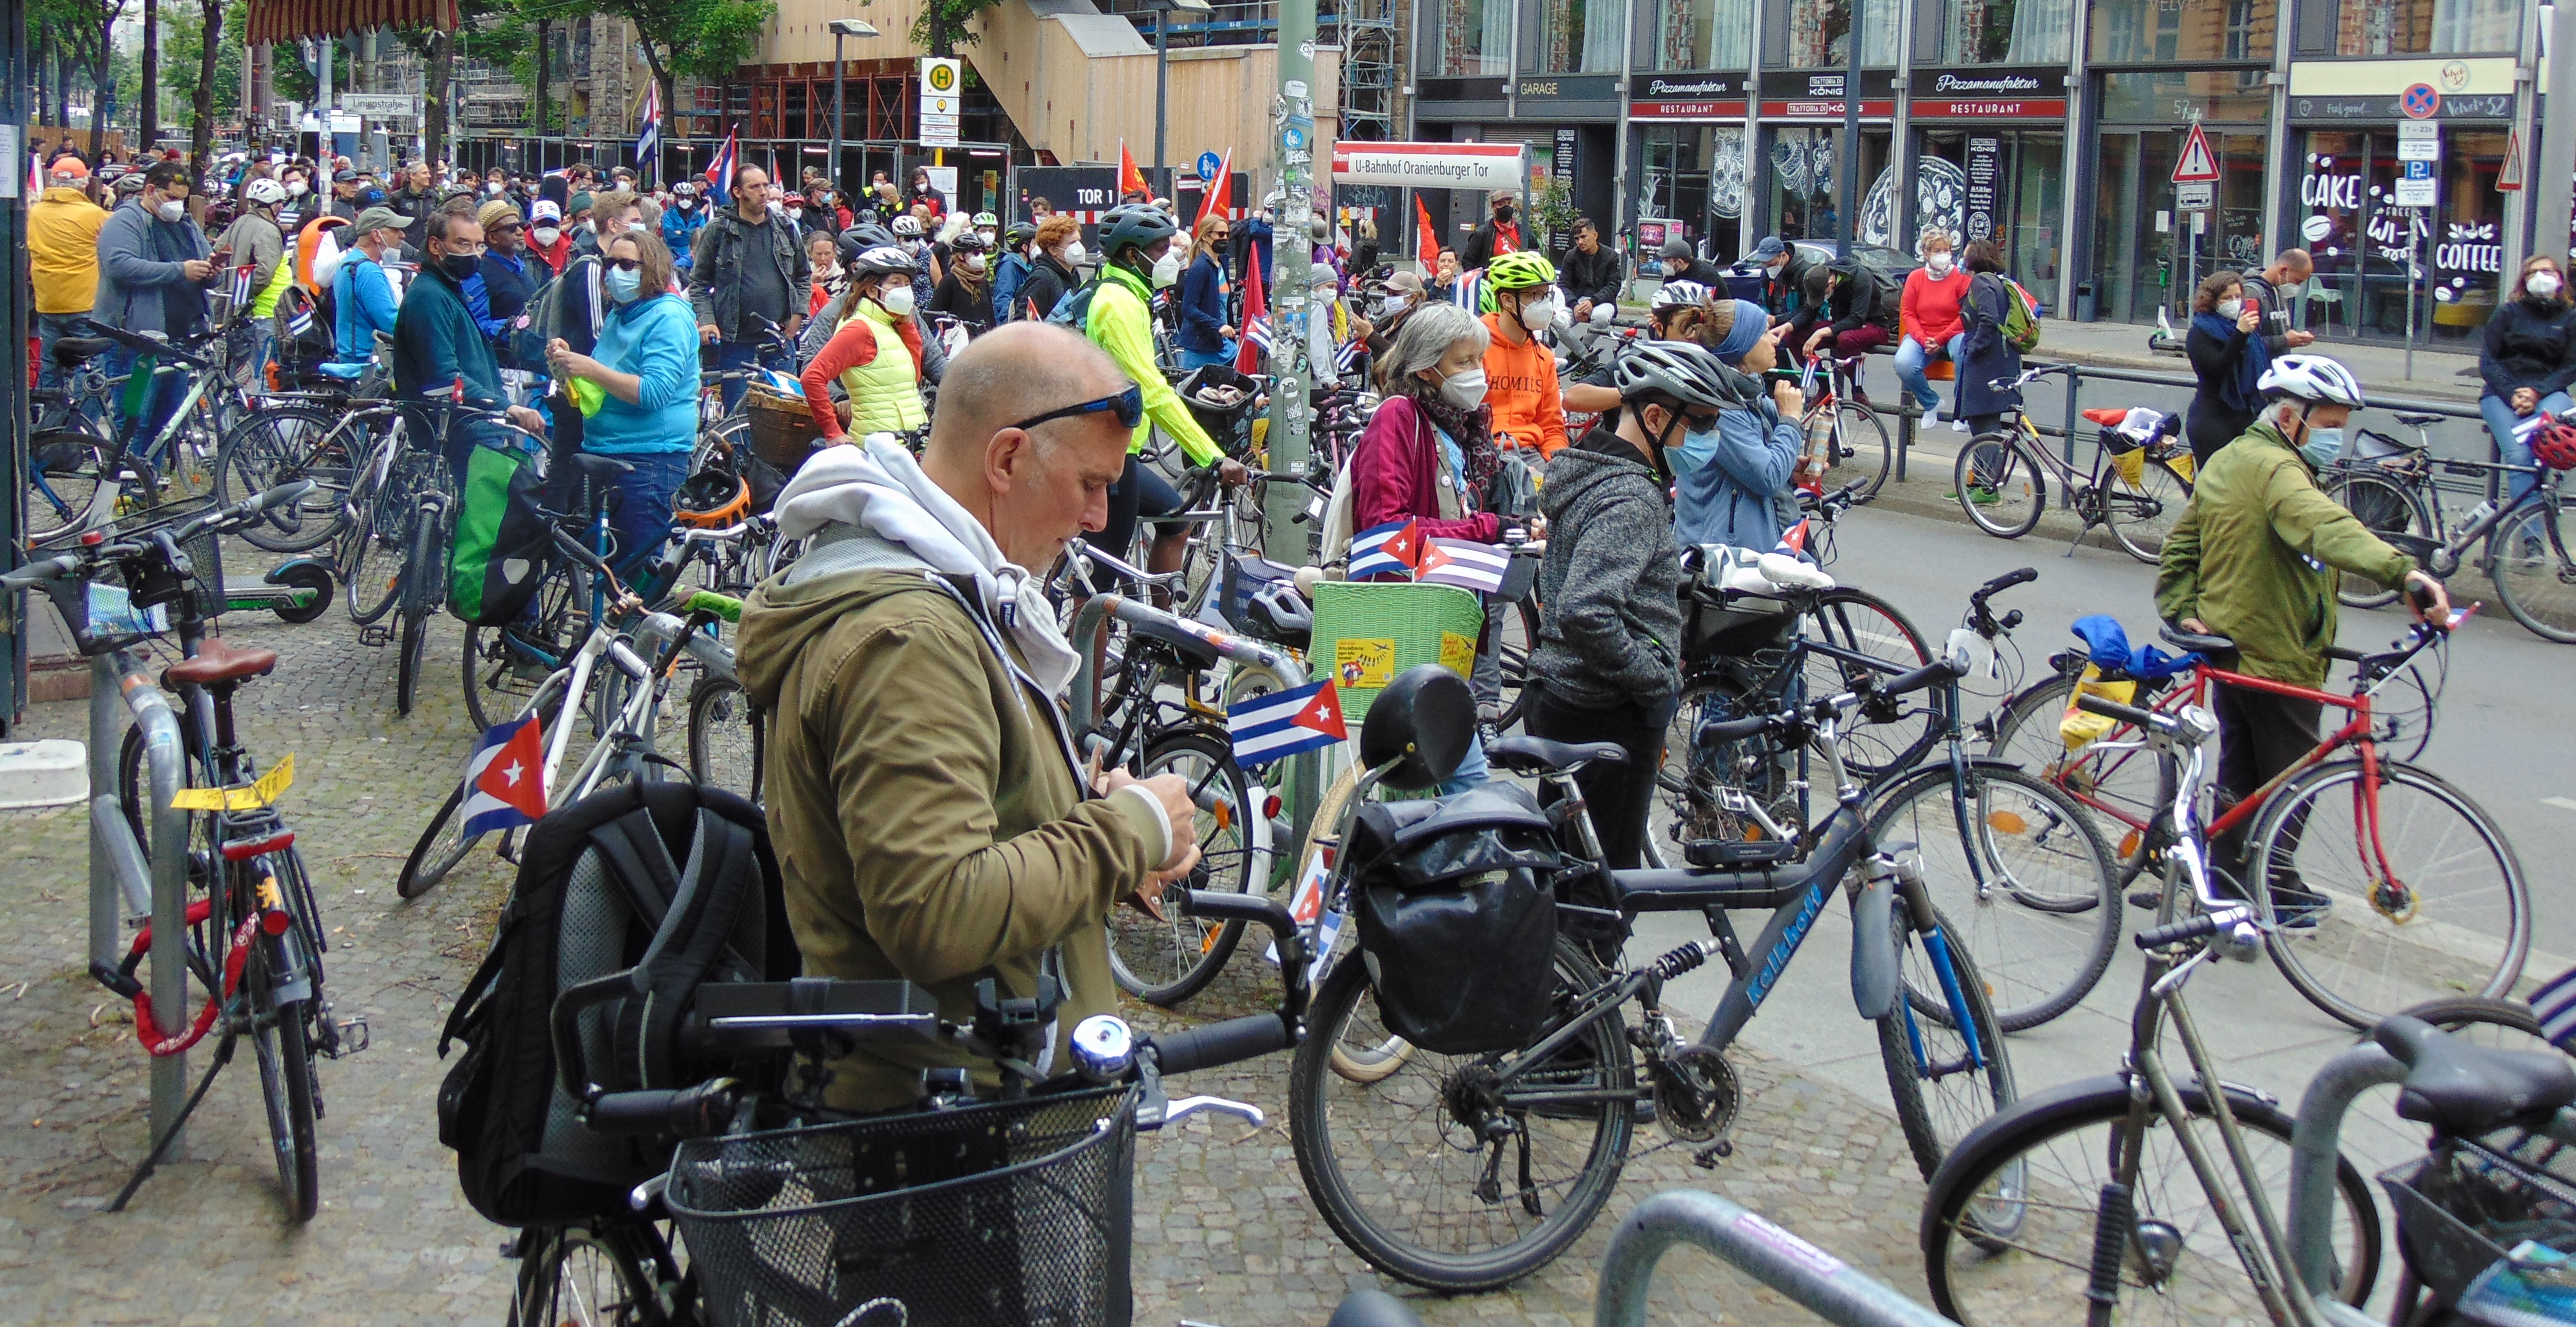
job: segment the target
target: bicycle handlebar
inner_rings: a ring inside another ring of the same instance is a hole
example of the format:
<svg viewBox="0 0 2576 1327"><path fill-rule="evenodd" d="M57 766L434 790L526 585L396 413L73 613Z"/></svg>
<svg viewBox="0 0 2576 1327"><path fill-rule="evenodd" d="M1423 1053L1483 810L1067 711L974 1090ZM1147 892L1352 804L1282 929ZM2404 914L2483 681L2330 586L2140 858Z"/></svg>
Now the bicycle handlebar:
<svg viewBox="0 0 2576 1327"><path fill-rule="evenodd" d="M1971 603L1982 607L1991 596L2012 587L2033 582L2039 577L2034 567L2023 567L1996 577L1986 582L1970 595Z"/></svg>
<svg viewBox="0 0 2576 1327"><path fill-rule="evenodd" d="M2167 924L2138 932L2132 938L2138 950L2147 951L2214 935L2251 919L2250 909L2238 907L2216 912L2202 913Z"/></svg>
<svg viewBox="0 0 2576 1327"><path fill-rule="evenodd" d="M2171 736L2180 726L2172 717L2150 710L2124 704L2090 692L2081 692L2076 697L2077 707L2085 712L2113 719L2145 731Z"/></svg>

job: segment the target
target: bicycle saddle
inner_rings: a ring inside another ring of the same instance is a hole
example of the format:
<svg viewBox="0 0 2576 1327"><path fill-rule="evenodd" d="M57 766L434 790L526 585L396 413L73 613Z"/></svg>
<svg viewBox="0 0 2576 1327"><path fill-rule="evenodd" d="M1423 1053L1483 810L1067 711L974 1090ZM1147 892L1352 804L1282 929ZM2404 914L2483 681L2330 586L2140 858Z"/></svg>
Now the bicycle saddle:
<svg viewBox="0 0 2576 1327"><path fill-rule="evenodd" d="M172 665L163 672L163 684L167 689L183 685L205 685L266 675L274 669L278 658L274 650L262 648L237 648L226 644L221 637L208 637L201 645L199 655Z"/></svg>
<svg viewBox="0 0 2576 1327"><path fill-rule="evenodd" d="M2456 1137L2478 1135L2517 1120L2547 1115L2576 1101L2576 1071L2565 1057L2554 1053L2505 1051L2477 1046L2450 1036L2420 1019L2398 1014L2382 1021L2373 1031L2373 1039L2409 1068L2396 1109L2401 1118L2431 1125L2439 1134Z"/></svg>
<svg viewBox="0 0 2576 1327"><path fill-rule="evenodd" d="M1421 1319L1395 1296L1373 1289L1363 1289L1354 1292L1343 1301L1329 1321L1326 1327L1421 1327Z"/></svg>
<svg viewBox="0 0 2576 1327"><path fill-rule="evenodd" d="M2397 412L2392 415L2400 423L2410 427L2425 428L2442 422L2446 417L2438 414L2424 413Z"/></svg>
<svg viewBox="0 0 2576 1327"><path fill-rule="evenodd" d="M326 361L315 366L315 371L326 377L343 381L358 381L371 367L367 362L348 362Z"/></svg>
<svg viewBox="0 0 2576 1327"><path fill-rule="evenodd" d="M75 367L113 347L117 343L101 337L72 336L62 338L55 343L52 353L57 364L66 367Z"/></svg>
<svg viewBox="0 0 2576 1327"><path fill-rule="evenodd" d="M2232 639L2220 636L2190 633L2168 623L2160 629L2160 635L2163 640L2184 649L2206 653L2233 653L2237 648Z"/></svg>
<svg viewBox="0 0 2576 1327"><path fill-rule="evenodd" d="M1593 762L1618 764L1626 762L1626 749L1614 742L1565 743L1526 735L1513 735L1496 740L1485 747L1488 760L1516 774L1531 776L1575 769Z"/></svg>

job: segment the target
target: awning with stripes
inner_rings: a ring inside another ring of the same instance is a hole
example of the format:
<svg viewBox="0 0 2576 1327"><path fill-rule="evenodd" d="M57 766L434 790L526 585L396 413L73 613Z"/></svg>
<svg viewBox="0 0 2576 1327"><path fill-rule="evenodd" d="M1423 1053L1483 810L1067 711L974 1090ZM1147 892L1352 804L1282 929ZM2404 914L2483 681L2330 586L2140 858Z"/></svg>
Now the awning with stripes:
<svg viewBox="0 0 2576 1327"><path fill-rule="evenodd" d="M459 21L457 0L249 0L246 41L251 44L273 44L314 37L331 36L383 27L455 30Z"/></svg>

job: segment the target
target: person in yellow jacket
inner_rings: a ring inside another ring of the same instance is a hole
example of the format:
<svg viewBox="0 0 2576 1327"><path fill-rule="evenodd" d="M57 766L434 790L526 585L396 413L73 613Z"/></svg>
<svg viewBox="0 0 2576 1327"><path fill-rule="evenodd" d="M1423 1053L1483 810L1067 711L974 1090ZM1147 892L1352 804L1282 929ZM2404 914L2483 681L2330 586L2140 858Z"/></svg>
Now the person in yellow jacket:
<svg viewBox="0 0 2576 1327"><path fill-rule="evenodd" d="M109 214L88 197L83 186L90 176L89 168L78 156L65 155L47 169L47 187L29 211L27 238L41 356L38 384L41 390L59 390L64 371L53 360L53 347L62 337L79 335L92 307L98 279L97 237Z"/></svg>
<svg viewBox="0 0 2576 1327"><path fill-rule="evenodd" d="M1109 490L1107 518L1103 528L1083 536L1095 547L1119 557L1128 557L1139 516L1166 516L1182 509L1181 498L1155 469L1142 463L1140 455L1153 427L1175 440L1194 467L1214 467L1225 485L1240 485L1249 474L1205 433L1169 383L1157 359L1152 333L1151 290L1170 285L1178 274L1160 261L1172 250L1179 227L1170 214L1146 203L1113 207L1099 222L1104 257L1081 315L1081 331L1112 358L1141 391L1145 418L1133 429L1125 472ZM1179 569L1188 527L1171 524L1158 526L1145 570L1158 574Z"/></svg>
<svg viewBox="0 0 2576 1327"><path fill-rule="evenodd" d="M829 395L829 384L837 377L845 387L852 414L848 430L863 437L878 432L912 433L927 426L920 390L922 345L912 306L914 257L893 245L858 250L844 261L850 285L839 306L846 312L832 337L804 368L800 381L810 410L827 441L844 442L845 434Z"/></svg>

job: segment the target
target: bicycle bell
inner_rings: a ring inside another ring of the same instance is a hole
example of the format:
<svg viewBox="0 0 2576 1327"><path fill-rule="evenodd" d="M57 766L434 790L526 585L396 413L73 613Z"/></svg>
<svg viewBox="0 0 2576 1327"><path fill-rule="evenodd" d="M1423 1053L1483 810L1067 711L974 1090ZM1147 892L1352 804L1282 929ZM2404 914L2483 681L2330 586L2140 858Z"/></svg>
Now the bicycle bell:
<svg viewBox="0 0 2576 1327"><path fill-rule="evenodd" d="M1092 1015L1077 1024L1070 1042L1072 1056L1077 1070L1086 1080L1103 1084L1120 1079L1133 1068L1135 1057L1135 1038L1130 1026L1116 1015Z"/></svg>

